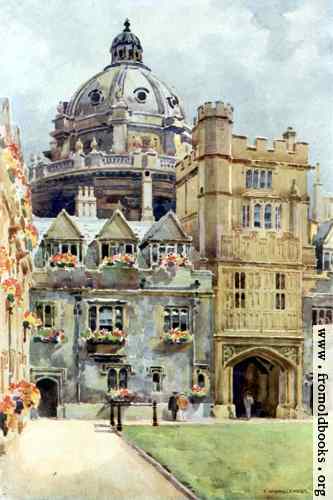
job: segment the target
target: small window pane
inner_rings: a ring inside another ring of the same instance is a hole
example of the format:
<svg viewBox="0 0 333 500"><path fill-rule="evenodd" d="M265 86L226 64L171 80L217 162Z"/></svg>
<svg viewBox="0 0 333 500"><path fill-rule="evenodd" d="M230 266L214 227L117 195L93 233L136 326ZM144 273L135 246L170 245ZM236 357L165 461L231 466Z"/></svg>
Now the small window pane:
<svg viewBox="0 0 333 500"><path fill-rule="evenodd" d="M241 307L244 308L245 308L246 304L245 303L245 293L242 293L241 296Z"/></svg>
<svg viewBox="0 0 333 500"><path fill-rule="evenodd" d="M72 244L70 248L70 250L71 254L77 256L77 246L78 245Z"/></svg>
<svg viewBox="0 0 333 500"><path fill-rule="evenodd" d="M271 229L272 227L272 206L269 204L265 206L264 219L265 217L265 229Z"/></svg>
<svg viewBox="0 0 333 500"><path fill-rule="evenodd" d="M240 306L240 294L237 292L235 295L235 308L239 308Z"/></svg>
<svg viewBox="0 0 333 500"><path fill-rule="evenodd" d="M254 188L258 188L259 186L259 172L258 170L254 170L253 177L253 186Z"/></svg>
<svg viewBox="0 0 333 500"><path fill-rule="evenodd" d="M281 228L281 206L279 206L275 208L275 225L277 230L280 230Z"/></svg>
<svg viewBox="0 0 333 500"><path fill-rule="evenodd" d="M240 285L239 274L237 271L235 274L235 288L238 289L240 288Z"/></svg>
<svg viewBox="0 0 333 500"><path fill-rule="evenodd" d="M326 324L331 324L332 322L332 310L327 310L326 313Z"/></svg>
<svg viewBox="0 0 333 500"><path fill-rule="evenodd" d="M126 244L125 247L125 253L128 254L133 254L133 245L131 244Z"/></svg>
<svg viewBox="0 0 333 500"><path fill-rule="evenodd" d="M173 309L172 312L172 328L179 328L180 326L180 322L179 311L177 309Z"/></svg>
<svg viewBox="0 0 333 500"><path fill-rule="evenodd" d="M167 331L171 330L171 316L170 309L165 309L164 316L164 327L165 331Z"/></svg>
<svg viewBox="0 0 333 500"><path fill-rule="evenodd" d="M262 170L260 173L260 188L265 188L266 186L266 171Z"/></svg>
<svg viewBox="0 0 333 500"><path fill-rule="evenodd" d="M104 259L104 258L109 256L109 245L105 243L103 243L102 246L102 259Z"/></svg>
<svg viewBox="0 0 333 500"><path fill-rule="evenodd" d="M272 188L272 171L267 171L267 188Z"/></svg>
<svg viewBox="0 0 333 500"><path fill-rule="evenodd" d="M110 369L108 375L108 390L113 389L117 389L117 374L115 369Z"/></svg>
<svg viewBox="0 0 333 500"><path fill-rule="evenodd" d="M52 315L52 309L51 305L46 304L44 308L44 326L47 327L51 327L53 326Z"/></svg>
<svg viewBox="0 0 333 500"><path fill-rule="evenodd" d="M247 188L251 188L252 186L252 170L247 170L246 175L246 186Z"/></svg>
<svg viewBox="0 0 333 500"><path fill-rule="evenodd" d="M67 244L63 244L62 247L62 253L68 253L69 246Z"/></svg>
<svg viewBox="0 0 333 500"><path fill-rule="evenodd" d="M261 227L261 206L260 204L256 204L254 208L254 227Z"/></svg>
<svg viewBox="0 0 333 500"><path fill-rule="evenodd" d="M115 310L115 327L121 330L123 329L123 308L121 307L116 307Z"/></svg>
<svg viewBox="0 0 333 500"><path fill-rule="evenodd" d="M109 331L112 331L113 327L113 314L112 308L106 307L101 307L99 311L99 328L101 329L105 329Z"/></svg>
<svg viewBox="0 0 333 500"><path fill-rule="evenodd" d="M161 382L160 373L158 372L154 372L153 375L152 379L153 385L153 391L156 392L160 392L161 390Z"/></svg>
<svg viewBox="0 0 333 500"><path fill-rule="evenodd" d="M93 306L89 308L89 326L92 331L95 331L97 328L97 322L96 324L97 316L97 310L95 306Z"/></svg>
<svg viewBox="0 0 333 500"><path fill-rule="evenodd" d="M241 289L245 289L245 274L243 271L241 274L241 278L240 287Z"/></svg>
<svg viewBox="0 0 333 500"><path fill-rule="evenodd" d="M183 308L180 312L180 328L183 332L184 331L188 330L188 310L184 309Z"/></svg>
<svg viewBox="0 0 333 500"><path fill-rule="evenodd" d="M123 389L126 388L127 388L127 378L128 378L127 374L127 370L124 368L122 368L119 373L119 388Z"/></svg>

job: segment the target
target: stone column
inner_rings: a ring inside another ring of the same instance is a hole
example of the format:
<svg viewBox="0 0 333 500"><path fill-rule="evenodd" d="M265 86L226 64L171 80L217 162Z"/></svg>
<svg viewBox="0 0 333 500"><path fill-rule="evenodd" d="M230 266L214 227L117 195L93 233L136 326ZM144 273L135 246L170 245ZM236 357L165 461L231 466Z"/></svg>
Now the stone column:
<svg viewBox="0 0 333 500"><path fill-rule="evenodd" d="M153 209L153 199L152 176L150 170L144 170L142 177L142 186L141 215L142 213L141 220L143 221L150 222L154 222Z"/></svg>

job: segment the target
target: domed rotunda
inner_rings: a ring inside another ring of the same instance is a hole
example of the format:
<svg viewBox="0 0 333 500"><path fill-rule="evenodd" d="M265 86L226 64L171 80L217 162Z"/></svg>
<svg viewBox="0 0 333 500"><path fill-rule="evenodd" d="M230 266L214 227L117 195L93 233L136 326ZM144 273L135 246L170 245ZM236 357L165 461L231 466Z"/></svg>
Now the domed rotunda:
<svg viewBox="0 0 333 500"><path fill-rule="evenodd" d="M43 157L33 157L30 166L30 180L32 187L33 210L36 216L55 217L64 207L70 215L110 217L116 208L120 209L128 220L147 220L158 219L175 206L175 163L191 150L191 129L186 123L182 103L174 89L157 78L143 62L143 50L140 40L130 29L130 23L126 19L123 31L114 38L110 49L111 63L81 86L69 101L59 103L54 121L55 126L49 151L45 151Z"/></svg>

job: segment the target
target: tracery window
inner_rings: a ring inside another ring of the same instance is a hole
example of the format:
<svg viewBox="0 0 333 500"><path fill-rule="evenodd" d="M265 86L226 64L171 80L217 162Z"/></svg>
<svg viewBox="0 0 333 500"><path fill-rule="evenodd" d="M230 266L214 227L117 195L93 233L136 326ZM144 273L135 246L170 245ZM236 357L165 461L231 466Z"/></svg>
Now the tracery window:
<svg viewBox="0 0 333 500"><path fill-rule="evenodd" d="M266 204L264 210L264 215L265 229L271 229L272 227L272 208L271 204Z"/></svg>
<svg viewBox="0 0 333 500"><path fill-rule="evenodd" d="M246 306L246 299L245 292L240 290L245 290L246 286L246 274L243 272L235 272L234 279L234 289L235 287L234 300L235 308L245 308Z"/></svg>
<svg viewBox="0 0 333 500"><path fill-rule="evenodd" d="M172 329L180 329L181 331L185 331L189 330L190 323L189 320L189 309L185 308L167 307L164 311L164 331L169 331Z"/></svg>
<svg viewBox="0 0 333 500"><path fill-rule="evenodd" d="M254 227L260 228L261 226L261 206L260 204L256 204L254 207Z"/></svg>
<svg viewBox="0 0 333 500"><path fill-rule="evenodd" d="M276 290L279 290L276 294L275 299L275 308L279 310L283 310L286 309L286 298L285 293L280 291L280 290L284 290L285 290L286 286L286 278L284 273L276 273L275 278L276 282L275 284Z"/></svg>
<svg viewBox="0 0 333 500"><path fill-rule="evenodd" d="M50 328L54 327L55 321L55 304L44 302L46 303L42 302L36 304L36 313L37 317L41 320L42 324L42 326L46 328Z"/></svg>
<svg viewBox="0 0 333 500"><path fill-rule="evenodd" d="M312 311L312 325L331 324L333 324L333 309L331 308L314 308Z"/></svg>
<svg viewBox="0 0 333 500"><path fill-rule="evenodd" d="M130 370L130 366L123 367L125 366L121 367L118 367L110 368L108 374L107 385L109 390L114 389L112 390L125 389L128 387L128 375Z"/></svg>
<svg viewBox="0 0 333 500"><path fill-rule="evenodd" d="M272 189L272 170L262 169L247 169L246 174L246 188L263 189Z"/></svg>
<svg viewBox="0 0 333 500"><path fill-rule="evenodd" d="M123 306L117 305L115 306L93 305L89 307L89 316L88 314L89 327L92 331L104 329L111 332L116 328L122 330L123 328L124 310Z"/></svg>

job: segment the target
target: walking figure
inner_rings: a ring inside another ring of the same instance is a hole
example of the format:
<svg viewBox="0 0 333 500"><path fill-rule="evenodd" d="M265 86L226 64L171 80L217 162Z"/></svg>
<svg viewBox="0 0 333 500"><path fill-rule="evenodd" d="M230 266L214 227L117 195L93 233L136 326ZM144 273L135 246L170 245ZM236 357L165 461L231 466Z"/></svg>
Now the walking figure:
<svg viewBox="0 0 333 500"><path fill-rule="evenodd" d="M172 418L175 422L177 418L177 414L179 407L178 408L177 396L177 392L173 392L170 398L169 399L168 406L168 410L171 411L172 417Z"/></svg>
<svg viewBox="0 0 333 500"><path fill-rule="evenodd" d="M244 397L243 401L246 412L246 418L249 420L251 417L251 412L252 406L254 403L254 399L251 393L252 392L247 391L244 396Z"/></svg>

